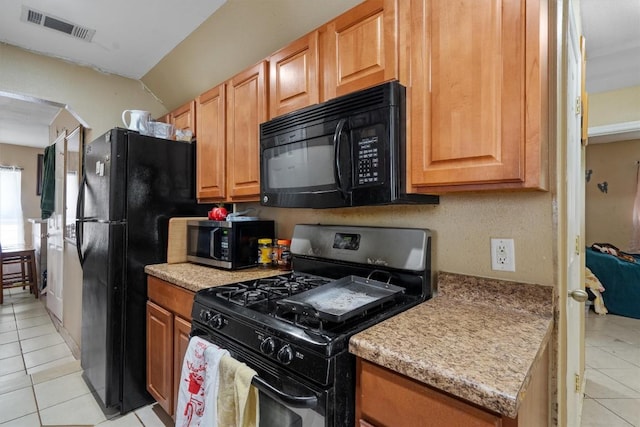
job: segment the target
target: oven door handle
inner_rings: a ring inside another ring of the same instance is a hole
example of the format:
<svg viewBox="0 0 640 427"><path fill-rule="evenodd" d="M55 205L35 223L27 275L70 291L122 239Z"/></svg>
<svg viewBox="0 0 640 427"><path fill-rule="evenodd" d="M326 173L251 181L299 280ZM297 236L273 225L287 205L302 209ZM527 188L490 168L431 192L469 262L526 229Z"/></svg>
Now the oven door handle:
<svg viewBox="0 0 640 427"><path fill-rule="evenodd" d="M317 407L318 401L318 397L314 394L303 396L290 395L281 391L274 387L265 380L256 375L252 379L252 384L259 390L276 400L291 406L299 408L308 408L312 409Z"/></svg>

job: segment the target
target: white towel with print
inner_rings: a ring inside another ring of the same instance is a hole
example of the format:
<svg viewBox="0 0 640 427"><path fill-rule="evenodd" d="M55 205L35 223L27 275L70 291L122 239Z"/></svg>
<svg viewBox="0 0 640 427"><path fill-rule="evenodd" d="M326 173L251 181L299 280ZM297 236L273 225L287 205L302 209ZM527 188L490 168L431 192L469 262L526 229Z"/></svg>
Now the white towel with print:
<svg viewBox="0 0 640 427"><path fill-rule="evenodd" d="M199 337L191 337L183 362L176 413L176 427L192 427L196 426L209 427L217 427L217 399L219 383L219 363L222 356L229 354L227 350L223 350L214 344Z"/></svg>

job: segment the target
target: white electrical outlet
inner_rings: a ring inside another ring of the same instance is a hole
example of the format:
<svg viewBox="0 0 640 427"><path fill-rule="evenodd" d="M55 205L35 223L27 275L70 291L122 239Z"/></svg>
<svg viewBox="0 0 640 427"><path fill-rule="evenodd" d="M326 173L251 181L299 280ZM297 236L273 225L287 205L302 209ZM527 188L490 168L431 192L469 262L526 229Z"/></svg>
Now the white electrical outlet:
<svg viewBox="0 0 640 427"><path fill-rule="evenodd" d="M513 239L497 238L491 238L491 251L492 269L499 271L508 271L515 272L515 258L514 241Z"/></svg>

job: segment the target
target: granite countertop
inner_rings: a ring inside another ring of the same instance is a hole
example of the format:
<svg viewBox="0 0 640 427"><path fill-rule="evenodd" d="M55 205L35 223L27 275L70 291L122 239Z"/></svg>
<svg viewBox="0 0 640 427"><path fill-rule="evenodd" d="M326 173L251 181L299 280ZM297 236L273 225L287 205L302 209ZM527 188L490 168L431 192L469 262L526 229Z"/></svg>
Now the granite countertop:
<svg viewBox="0 0 640 427"><path fill-rule="evenodd" d="M209 267L191 263L183 263L169 264L159 264L147 265L144 270L146 273L191 291L195 292L206 288L277 275L283 273L283 271L272 269L264 269L259 267L237 270L226 270Z"/></svg>
<svg viewBox="0 0 640 427"><path fill-rule="evenodd" d="M554 287L502 281L441 272L438 276L438 293L436 297L353 336L350 341L350 352L364 359L511 418L516 417L530 380L531 370L541 355L552 333L554 298Z"/></svg>

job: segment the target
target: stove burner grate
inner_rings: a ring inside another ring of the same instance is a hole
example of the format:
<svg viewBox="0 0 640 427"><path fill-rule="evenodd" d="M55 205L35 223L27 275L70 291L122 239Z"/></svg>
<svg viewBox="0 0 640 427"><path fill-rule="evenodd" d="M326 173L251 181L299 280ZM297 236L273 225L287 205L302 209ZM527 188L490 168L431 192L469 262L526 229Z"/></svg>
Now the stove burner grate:
<svg viewBox="0 0 640 427"><path fill-rule="evenodd" d="M320 286L329 282L331 280L318 277L297 274L292 272L291 275L270 277L247 282L242 282L217 288L214 294L218 297L241 306L249 307L273 301L294 295L307 290Z"/></svg>

